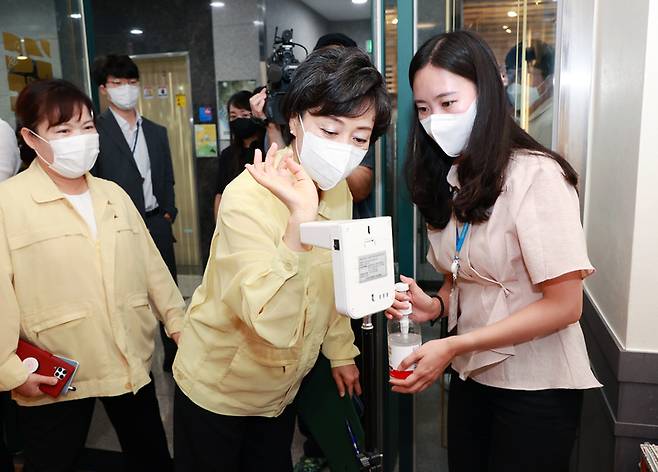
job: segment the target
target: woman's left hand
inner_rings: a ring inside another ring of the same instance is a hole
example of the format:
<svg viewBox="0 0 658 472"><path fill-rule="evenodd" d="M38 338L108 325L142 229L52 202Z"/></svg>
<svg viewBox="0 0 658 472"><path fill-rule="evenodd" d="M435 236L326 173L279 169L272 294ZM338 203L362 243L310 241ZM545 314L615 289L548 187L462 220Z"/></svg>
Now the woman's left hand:
<svg viewBox="0 0 658 472"><path fill-rule="evenodd" d="M416 363L416 368L412 374L405 379L391 379L390 382L393 386L392 391L399 393L417 393L422 391L429 387L446 369L456 354L450 338L445 338L427 342L416 351L403 360L398 369L399 370L405 370Z"/></svg>
<svg viewBox="0 0 658 472"><path fill-rule="evenodd" d="M346 390L350 397L355 393L360 396L362 392L359 380L359 369L353 364L332 368L332 375L336 383L340 397L344 397Z"/></svg>

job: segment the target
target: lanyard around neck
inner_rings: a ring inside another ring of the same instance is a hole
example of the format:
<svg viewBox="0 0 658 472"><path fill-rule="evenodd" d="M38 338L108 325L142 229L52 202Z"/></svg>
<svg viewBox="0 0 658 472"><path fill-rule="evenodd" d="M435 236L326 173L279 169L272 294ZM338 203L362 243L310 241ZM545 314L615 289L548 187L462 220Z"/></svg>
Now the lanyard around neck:
<svg viewBox="0 0 658 472"><path fill-rule="evenodd" d="M137 123L137 127L133 145L131 151L133 155L134 156L139 136L140 129L140 125L138 121Z"/></svg>
<svg viewBox="0 0 658 472"><path fill-rule="evenodd" d="M455 255L453 261L451 265L451 270L453 278L453 288L456 283L458 277L460 266L460 252L462 248L470 227L470 223L465 223L460 231L456 230L456 250Z"/></svg>
<svg viewBox="0 0 658 472"><path fill-rule="evenodd" d="M456 255L458 256L461 250L465 240L470 227L470 223L465 223L462 227L461 231L456 232Z"/></svg>

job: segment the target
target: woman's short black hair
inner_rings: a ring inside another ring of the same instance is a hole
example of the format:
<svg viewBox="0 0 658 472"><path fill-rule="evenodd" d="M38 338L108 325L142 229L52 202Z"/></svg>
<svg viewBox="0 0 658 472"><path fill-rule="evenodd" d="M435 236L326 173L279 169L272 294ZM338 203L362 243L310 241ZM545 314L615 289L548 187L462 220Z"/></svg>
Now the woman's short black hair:
<svg viewBox="0 0 658 472"><path fill-rule="evenodd" d="M384 79L372 63L368 55L357 48L329 47L312 52L295 71L290 88L283 100L282 109L284 117L288 120L307 111L312 111L313 115L355 117L361 116L372 108L375 112L375 121L370 141L373 142L386 131L390 121L391 107Z"/></svg>
<svg viewBox="0 0 658 472"><path fill-rule="evenodd" d="M124 79L139 79L139 71L137 66L129 56L125 55L115 55L111 54L106 56L97 58L94 62L92 70L92 74L94 81L98 86L106 84L108 76L112 76Z"/></svg>

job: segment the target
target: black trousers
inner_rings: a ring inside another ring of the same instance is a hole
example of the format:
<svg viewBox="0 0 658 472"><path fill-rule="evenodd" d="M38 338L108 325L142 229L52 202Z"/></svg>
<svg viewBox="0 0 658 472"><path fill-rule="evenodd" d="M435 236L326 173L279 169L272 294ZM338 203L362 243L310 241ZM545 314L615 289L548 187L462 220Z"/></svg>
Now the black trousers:
<svg viewBox="0 0 658 472"><path fill-rule="evenodd" d="M295 408L291 404L279 417L271 418L252 416L225 416L208 411L192 402L177 386L174 403L174 455L176 472L288 472L292 471L291 447L295 423Z"/></svg>
<svg viewBox="0 0 658 472"><path fill-rule="evenodd" d="M177 281L177 272L174 248L174 240L171 223L165 219L163 214L156 210L155 212L146 216L145 222L153 240L170 272L174 280ZM176 344L167 336L162 323L160 326L160 333L163 344L164 352L163 370L170 372L176 354L177 348Z"/></svg>
<svg viewBox="0 0 658 472"><path fill-rule="evenodd" d="M9 392L1 392L0 395L0 472L14 472L13 456L9 449L7 444L9 439L8 434L7 422L9 421L9 414L14 405L12 403Z"/></svg>
<svg viewBox="0 0 658 472"><path fill-rule="evenodd" d="M25 472L65 472L74 471L79 458L84 448L94 408L96 398L88 398L40 406L19 407L19 418L25 443ZM173 464L169 453L154 386L152 381L134 395L130 393L114 397L99 397L117 434L123 451L126 471L173 471Z"/></svg>
<svg viewBox="0 0 658 472"><path fill-rule="evenodd" d="M448 413L448 452L450 472L568 472L571 453L578 433L582 400L582 390L556 390L524 391L504 389L485 386L470 379L463 381L454 373L451 377Z"/></svg>

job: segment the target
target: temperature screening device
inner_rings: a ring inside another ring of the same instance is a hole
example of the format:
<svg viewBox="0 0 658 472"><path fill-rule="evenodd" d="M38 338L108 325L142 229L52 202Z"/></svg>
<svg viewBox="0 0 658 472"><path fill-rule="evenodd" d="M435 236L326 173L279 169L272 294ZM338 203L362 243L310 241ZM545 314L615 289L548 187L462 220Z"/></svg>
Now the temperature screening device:
<svg viewBox="0 0 658 472"><path fill-rule="evenodd" d="M394 300L394 268L391 217L377 217L355 220L323 221L304 223L299 226L302 243L332 250L333 276L336 307L337 311L354 319L359 319L390 308Z"/></svg>

